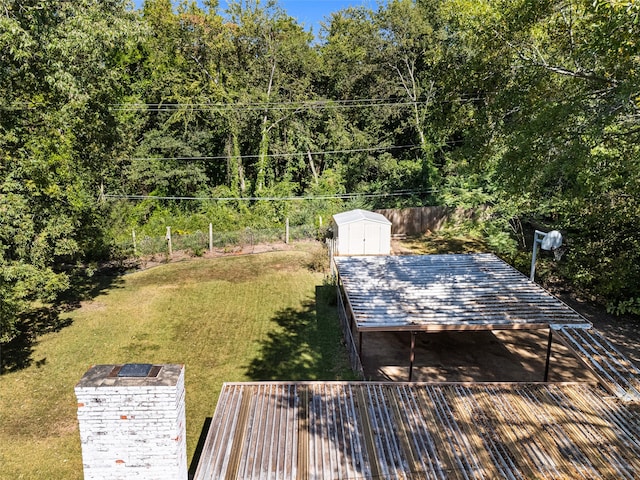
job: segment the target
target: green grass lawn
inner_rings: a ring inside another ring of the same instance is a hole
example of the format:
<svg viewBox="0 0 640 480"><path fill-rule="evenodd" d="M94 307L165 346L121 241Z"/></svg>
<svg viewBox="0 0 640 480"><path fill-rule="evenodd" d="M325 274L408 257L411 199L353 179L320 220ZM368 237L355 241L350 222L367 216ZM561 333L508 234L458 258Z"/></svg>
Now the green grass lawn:
<svg viewBox="0 0 640 480"><path fill-rule="evenodd" d="M352 379L341 343L336 310L331 304L335 294L333 288L323 286L324 275L307 268L315 254L307 249L214 259L201 259L166 265L118 278L99 295L68 314L69 326L40 337L32 350L30 366L0 376L0 479L69 480L82 478L81 452L76 417L76 402L73 387L92 364L132 363L185 363L186 374L188 455L191 459L206 419L212 415L223 382L253 380Z"/></svg>

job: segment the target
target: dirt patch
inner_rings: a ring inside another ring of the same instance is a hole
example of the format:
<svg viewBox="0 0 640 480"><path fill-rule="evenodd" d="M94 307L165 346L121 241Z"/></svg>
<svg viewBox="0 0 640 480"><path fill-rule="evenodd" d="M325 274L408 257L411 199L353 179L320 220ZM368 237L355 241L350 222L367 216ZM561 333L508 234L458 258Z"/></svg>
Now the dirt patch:
<svg viewBox="0 0 640 480"><path fill-rule="evenodd" d="M599 331L620 350L620 351L637 365L640 365L640 318L632 315L617 316L607 313L604 307L588 302L570 293L557 293L552 291L557 297L583 316Z"/></svg>
<svg viewBox="0 0 640 480"><path fill-rule="evenodd" d="M422 333L417 335L413 376L414 380L435 381L542 381L544 377L546 354L548 339L548 330L529 331L462 332ZM557 281L544 285L550 292L584 317L636 365L640 365L640 318L631 315L617 316L607 313L605 307L583 300L567 286ZM410 333L376 333L364 335L362 359L366 377L377 380L407 380L409 371ZM595 381L593 374L563 345L556 341L552 345L549 381ZM428 253L463 253L474 251L475 244L462 241L455 249L446 241L443 250L434 246L431 237L428 242L421 238L410 241L392 240L392 251L398 255L427 253L425 244L431 249Z"/></svg>
<svg viewBox="0 0 640 480"><path fill-rule="evenodd" d="M227 247L228 248L216 248L211 251L207 250L201 255L194 255L191 251L182 250L172 252L172 255L164 254L156 254L139 257L136 263L136 270L144 270L165 264L191 260L195 258L213 258L244 255L262 253L276 251L288 251L293 250L297 247L290 243L278 242L276 243L264 243L251 245Z"/></svg>
<svg viewBox="0 0 640 480"><path fill-rule="evenodd" d="M106 309L106 305L105 303L93 300L86 300L88 301L84 301L80 302L80 306L83 310L88 311L101 311Z"/></svg>
<svg viewBox="0 0 640 480"><path fill-rule="evenodd" d="M536 382L542 381L544 377L548 337L548 330L517 331L421 333L417 335L412 380L425 381L508 381ZM362 360L366 379L385 381L407 381L409 373L411 333L403 332L388 333L369 333L363 335ZM619 317L608 314L605 309L580 299L565 290L551 286L550 291L589 321L635 363L640 365L640 320L631 316ZM579 381L596 382L595 377L565 346L556 341L552 343L552 352L550 360L549 381ZM221 249L204 253L200 258L211 258L261 253L265 252L295 250L298 246L282 242ZM136 269L145 269L164 264L194 259L194 255L184 251L176 251L171 257L158 255L141 258ZM413 254L418 253L406 242L393 240L392 247L394 254ZM468 250L464 245L460 249L460 253Z"/></svg>
<svg viewBox="0 0 640 480"><path fill-rule="evenodd" d="M414 381L473 382L539 382L544 380L548 337L548 329L531 331L515 330L497 331L418 333L416 337L414 363L412 377ZM385 381L407 381L409 376L411 332L377 332L363 334L362 360L366 379ZM595 377L565 346L556 341L552 345L548 380L560 382L583 381L596 383Z"/></svg>

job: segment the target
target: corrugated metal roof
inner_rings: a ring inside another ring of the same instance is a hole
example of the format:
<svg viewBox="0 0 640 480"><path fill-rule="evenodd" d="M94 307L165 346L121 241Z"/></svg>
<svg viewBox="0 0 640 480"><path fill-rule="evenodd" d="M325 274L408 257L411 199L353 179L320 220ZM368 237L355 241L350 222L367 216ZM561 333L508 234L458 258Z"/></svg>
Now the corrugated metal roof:
<svg viewBox="0 0 640 480"><path fill-rule="evenodd" d="M206 440L194 480L229 479L463 479L571 479L575 478L633 479L640 470L640 418L635 411L601 395L587 384L510 384L320 383L230 383L224 385Z"/></svg>
<svg viewBox="0 0 640 480"><path fill-rule="evenodd" d="M381 214L369 211L358 209L336 214L332 217L337 225L342 225L352 223L359 221L365 220L377 223L386 224L390 225L391 223L386 217Z"/></svg>
<svg viewBox="0 0 640 480"><path fill-rule="evenodd" d="M566 326L555 331L559 337L583 362L589 366L598 377L602 385L612 394L625 401L640 401L640 369L617 349L611 342L595 329L576 329Z"/></svg>
<svg viewBox="0 0 640 480"><path fill-rule="evenodd" d="M438 255L381 256L375 257L335 257L340 281L359 330L432 330L543 328L553 325L570 324L587 328L591 326L586 319L515 269L492 254L446 254Z"/></svg>

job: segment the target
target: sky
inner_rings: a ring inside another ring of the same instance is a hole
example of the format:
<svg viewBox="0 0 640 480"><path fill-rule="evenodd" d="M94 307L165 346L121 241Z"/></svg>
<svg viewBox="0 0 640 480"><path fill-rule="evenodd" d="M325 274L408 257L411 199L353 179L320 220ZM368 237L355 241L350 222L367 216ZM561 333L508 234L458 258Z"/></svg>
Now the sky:
<svg viewBox="0 0 640 480"><path fill-rule="evenodd" d="M307 30L312 29L314 34L317 36L320 30L320 22L330 15L331 12L341 10L350 6L364 6L373 10L377 9L378 0L278 0L278 4L292 17L297 19L299 24L304 26ZM227 4L227 0L219 0L220 11L224 11ZM143 0L134 0L135 5L139 7L143 4ZM174 4L178 2L174 0Z"/></svg>

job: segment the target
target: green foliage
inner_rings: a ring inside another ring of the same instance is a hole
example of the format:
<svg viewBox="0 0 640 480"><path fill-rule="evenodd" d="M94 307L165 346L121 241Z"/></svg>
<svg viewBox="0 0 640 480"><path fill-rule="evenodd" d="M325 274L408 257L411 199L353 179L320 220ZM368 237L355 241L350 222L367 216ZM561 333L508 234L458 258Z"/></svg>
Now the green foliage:
<svg viewBox="0 0 640 480"><path fill-rule="evenodd" d="M4 479L57 480L79 480L83 478L82 457L77 427L77 409L73 387L91 363L136 362L142 360L160 364L180 361L186 364L187 456L194 456L204 420L210 415L223 382L260 380L268 378L289 379L346 380L353 379L341 340L341 332L335 308L327 304L335 299L335 288L322 288L323 275L307 269L312 252L294 251L176 263L125 276L112 288L64 316L70 325L59 333L42 337L33 347L33 364L22 370L9 372L0 377L0 395L2 462L0 477Z"/></svg>
<svg viewBox="0 0 640 480"><path fill-rule="evenodd" d="M342 209L439 205L481 209L487 215L465 224L509 259L526 243L520 224L530 221L567 230L572 243L561 271L578 286L616 306L638 297L636 228L640 190L640 50L640 8L636 1L580 1L392 0L372 10L356 6L331 14L317 42L274 2L230 2L224 17L213 3L182 2L176 7L168 0L147 0L142 11L132 11L124 0L26 3L6 0L0 16L0 163L0 212L3 228L0 237L3 265L33 266L57 276L71 265L104 258L135 229L140 238L162 236L167 225L192 234L212 223L218 232L281 228L288 217L292 226L316 224ZM111 198L130 195L149 197L132 201ZM60 291L65 282L47 280ZM300 196L317 198L313 200L284 200Z"/></svg>
<svg viewBox="0 0 640 480"><path fill-rule="evenodd" d="M28 312L35 303L54 301L70 285L67 273L76 262L96 258L109 251L103 240L101 219L104 213L97 201L104 172L109 168L110 156L121 147L117 124L108 109L108 103L118 103L126 77L123 68L128 52L135 47L141 27L122 2L116 1L103 5L87 0L76 2L55 2L46 0L34 3L5 1L0 16L0 89L6 93L0 101L0 219L0 268L2 272L2 323L0 327L0 340L8 340L19 316Z"/></svg>
<svg viewBox="0 0 640 480"><path fill-rule="evenodd" d="M640 315L640 297L634 297L636 298L631 298L621 301L616 305L610 305L606 308L608 313L612 313L618 315L630 314Z"/></svg>

